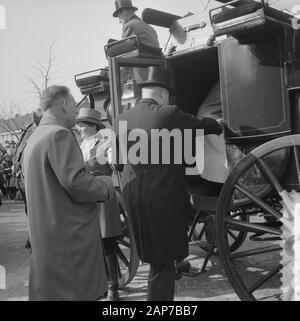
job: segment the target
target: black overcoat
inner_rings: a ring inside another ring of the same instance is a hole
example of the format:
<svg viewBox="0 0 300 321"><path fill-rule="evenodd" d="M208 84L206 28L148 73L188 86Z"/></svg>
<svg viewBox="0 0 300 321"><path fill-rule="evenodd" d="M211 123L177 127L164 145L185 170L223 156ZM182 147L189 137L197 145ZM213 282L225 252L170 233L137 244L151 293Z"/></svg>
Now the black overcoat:
<svg viewBox="0 0 300 321"><path fill-rule="evenodd" d="M131 221L140 259L144 262L156 262L163 263L172 260L180 260L188 255L187 224L191 209L186 188L184 166L175 164L163 165L164 164L154 165L131 164L134 171L134 176L128 175L129 181L123 189L123 194ZM151 129L161 129L165 128L171 130L175 128L184 129L204 128L206 134L221 134L221 128L214 119L208 118L199 119L183 112L175 106L159 106L155 100L149 99L141 99L135 107L122 113L115 121L115 131L118 136L120 121L127 121L128 133L132 129L144 129L150 137ZM120 147L124 144L124 137L119 137ZM130 142L127 142L130 150Z"/></svg>
<svg viewBox="0 0 300 321"><path fill-rule="evenodd" d="M136 35L141 44L153 47L159 48L159 43L157 34L154 28L150 25L146 23L141 19L135 15L123 26L122 31L122 37L123 39L129 37L133 35Z"/></svg>

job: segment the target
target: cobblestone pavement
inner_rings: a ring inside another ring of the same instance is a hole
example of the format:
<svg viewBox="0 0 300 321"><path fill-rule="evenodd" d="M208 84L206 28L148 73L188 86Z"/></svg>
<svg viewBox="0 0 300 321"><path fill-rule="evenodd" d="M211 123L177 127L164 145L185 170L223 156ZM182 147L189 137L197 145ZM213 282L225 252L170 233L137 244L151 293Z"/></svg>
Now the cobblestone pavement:
<svg viewBox="0 0 300 321"><path fill-rule="evenodd" d="M7 272L6 285L6 290L0 290L0 301L7 300L27 300L28 288L29 260L30 253L24 246L27 239L27 219L24 211L24 207L23 203L16 203L12 201L6 201L0 209L0 265L4 266ZM176 282L176 287L175 300L204 301L212 300L215 301L234 301L239 300L225 275L218 258L214 256L207 266L207 272L200 275L194 278L184 276ZM142 300L146 300L148 264L140 264L137 274L130 284L120 291L121 299L125 301ZM272 266L274 257L266 256L262 258L256 257L250 257L243 261L239 262L239 269L243 269L243 272L249 282L253 282L255 278L256 272L260 275L264 275L268 266ZM188 258L193 267L201 267L204 260L205 252L197 247L191 246L189 252L193 254ZM262 290L263 294L268 296L270 289L267 287ZM269 287L272 289L278 285L270 283ZM274 299L271 292L270 299Z"/></svg>

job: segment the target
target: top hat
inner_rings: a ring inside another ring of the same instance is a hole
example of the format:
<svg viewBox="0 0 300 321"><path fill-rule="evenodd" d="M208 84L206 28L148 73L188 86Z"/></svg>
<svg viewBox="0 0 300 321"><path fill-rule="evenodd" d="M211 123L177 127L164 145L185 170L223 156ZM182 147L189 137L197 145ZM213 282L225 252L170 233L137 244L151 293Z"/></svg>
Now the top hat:
<svg viewBox="0 0 300 321"><path fill-rule="evenodd" d="M152 66L148 68L148 76L146 80L138 84L140 88L147 87L152 86L150 87L156 86L165 88L171 93L175 92L173 88L170 84L170 72L166 69L162 67Z"/></svg>
<svg viewBox="0 0 300 321"><path fill-rule="evenodd" d="M84 108L80 108L79 112L76 118L76 123L83 122L87 122L95 124L100 126L102 130L105 127L101 120L102 117L101 112L91 108L86 108L82 107Z"/></svg>
<svg viewBox="0 0 300 321"><path fill-rule="evenodd" d="M138 10L138 8L133 6L131 0L116 0L115 3L116 10L114 11L113 16L114 17L118 17L118 14L121 9L126 8L130 8L134 9L134 11Z"/></svg>

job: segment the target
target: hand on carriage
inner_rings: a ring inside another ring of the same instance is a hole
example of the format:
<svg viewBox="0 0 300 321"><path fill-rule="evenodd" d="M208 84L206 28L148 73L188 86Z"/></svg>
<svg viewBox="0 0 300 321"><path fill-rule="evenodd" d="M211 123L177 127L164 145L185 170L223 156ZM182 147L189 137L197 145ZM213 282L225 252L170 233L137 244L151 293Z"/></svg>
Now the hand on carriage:
<svg viewBox="0 0 300 321"><path fill-rule="evenodd" d="M210 131L208 134L213 134L218 135L218 136L222 134L224 130L223 123L221 123L221 119L216 120L215 118L209 117L204 117L205 120L208 127Z"/></svg>
<svg viewBox="0 0 300 321"><path fill-rule="evenodd" d="M238 135L232 131L224 121L223 118L219 118L218 120L217 118L217 121L221 127L224 134L226 132L228 136L230 133L230 137L234 137Z"/></svg>
<svg viewBox="0 0 300 321"><path fill-rule="evenodd" d="M107 157L108 163L111 168L114 172L118 172L118 170L114 161L113 153L112 148L113 147L108 147L105 152L105 156Z"/></svg>

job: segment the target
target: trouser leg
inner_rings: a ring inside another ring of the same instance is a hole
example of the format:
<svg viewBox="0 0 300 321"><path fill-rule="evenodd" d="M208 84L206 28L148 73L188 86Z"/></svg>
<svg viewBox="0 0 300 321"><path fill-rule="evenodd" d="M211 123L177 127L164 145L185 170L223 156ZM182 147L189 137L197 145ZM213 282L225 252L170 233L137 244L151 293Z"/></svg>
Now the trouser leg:
<svg viewBox="0 0 300 321"><path fill-rule="evenodd" d="M148 280L148 286L147 301L174 301L175 281L175 263L172 261L162 264L150 263L150 268Z"/></svg>
<svg viewBox="0 0 300 321"><path fill-rule="evenodd" d="M108 284L107 282L108 287L107 300L110 301L118 301L119 299L118 288L119 287L118 280L118 261L115 248L115 238L104 238L103 241L104 246L105 258L107 274Z"/></svg>

